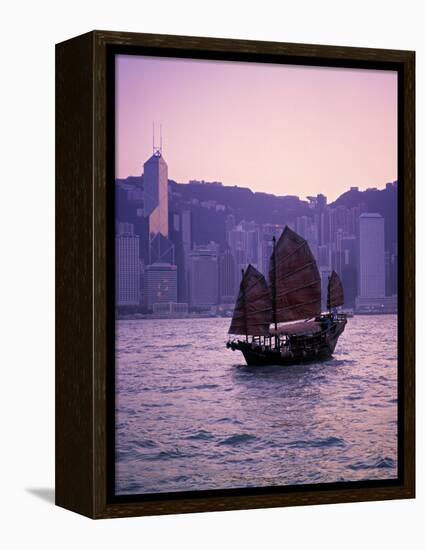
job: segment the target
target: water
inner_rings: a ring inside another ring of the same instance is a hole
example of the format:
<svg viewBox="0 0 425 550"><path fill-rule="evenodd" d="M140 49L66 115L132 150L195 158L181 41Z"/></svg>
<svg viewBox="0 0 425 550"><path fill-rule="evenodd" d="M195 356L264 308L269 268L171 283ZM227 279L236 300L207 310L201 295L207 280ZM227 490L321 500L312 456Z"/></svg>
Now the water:
<svg viewBox="0 0 425 550"><path fill-rule="evenodd" d="M340 338L333 359L323 363L289 367L247 367L240 352L225 349L229 319L144 320L119 321L117 327L116 494L149 493L381 479L397 478L397 376L396 315L358 316L348 320L346 330Z"/></svg>

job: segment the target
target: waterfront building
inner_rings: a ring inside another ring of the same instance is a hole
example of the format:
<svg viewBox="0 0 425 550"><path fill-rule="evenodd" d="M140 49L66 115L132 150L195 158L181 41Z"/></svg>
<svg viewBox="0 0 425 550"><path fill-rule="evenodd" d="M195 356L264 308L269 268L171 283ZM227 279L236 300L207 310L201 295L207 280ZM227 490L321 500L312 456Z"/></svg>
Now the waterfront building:
<svg viewBox="0 0 425 550"><path fill-rule="evenodd" d="M356 312L362 314L392 314L397 313L398 307L398 299L396 294L392 296L384 296L373 298L366 298L359 296L356 300Z"/></svg>
<svg viewBox="0 0 425 550"><path fill-rule="evenodd" d="M139 236L134 234L134 228L133 224L127 223L119 223L116 228L115 247L115 257L116 281L115 285L116 299L116 306L122 306L139 305L140 301L140 272L139 249Z"/></svg>
<svg viewBox="0 0 425 550"><path fill-rule="evenodd" d="M192 246L192 215L190 210L184 210L181 214L181 234L182 242L184 253L186 266L190 265L189 264L189 257Z"/></svg>
<svg viewBox="0 0 425 550"><path fill-rule="evenodd" d="M321 266L330 266L331 264L331 248L329 244L326 244L318 246L318 250L316 260L318 265Z"/></svg>
<svg viewBox="0 0 425 550"><path fill-rule="evenodd" d="M311 218L307 216L301 216L296 219L296 231L299 235L305 239L307 239L309 228L311 224Z"/></svg>
<svg viewBox="0 0 425 550"><path fill-rule="evenodd" d="M220 255L219 270L219 283L220 303L234 303L237 290L236 264L235 259L231 250L227 249Z"/></svg>
<svg viewBox="0 0 425 550"><path fill-rule="evenodd" d="M262 225L261 229L262 235L266 237L268 236L271 240L273 236L278 240L280 236L284 229L284 226L279 224L271 224L267 223Z"/></svg>
<svg viewBox="0 0 425 550"><path fill-rule="evenodd" d="M184 316L188 314L188 303L165 302L153 303L153 315L159 315L167 317L171 317Z"/></svg>
<svg viewBox="0 0 425 550"><path fill-rule="evenodd" d="M331 266L319 266L319 272L321 280L321 312L327 311L327 302L328 282L329 278L332 272Z"/></svg>
<svg viewBox="0 0 425 550"><path fill-rule="evenodd" d="M241 225L239 225L228 232L228 245L233 251L238 250L243 251L246 257L247 251L247 231L244 230Z"/></svg>
<svg viewBox="0 0 425 550"><path fill-rule="evenodd" d="M356 237L353 235L341 239L340 243L340 250L339 261L340 259L339 272L344 287L345 303L345 307L354 307L356 297L358 293L357 290L358 286L357 282L358 250L358 243Z"/></svg>
<svg viewBox="0 0 425 550"><path fill-rule="evenodd" d="M385 266L386 272L385 276L386 280L386 295L389 296L393 295L397 295L398 291L398 261L397 246L394 252L387 251L385 254Z"/></svg>
<svg viewBox="0 0 425 550"><path fill-rule="evenodd" d="M257 268L259 261L259 249L260 235L258 227L257 228L248 230L247 233L247 264L251 264Z"/></svg>
<svg viewBox="0 0 425 550"><path fill-rule="evenodd" d="M274 224L263 224L261 227L261 231L259 239L258 266L258 270L268 279L270 257L273 251L273 236L278 240L284 228L284 225Z"/></svg>
<svg viewBox="0 0 425 550"><path fill-rule="evenodd" d="M174 211L171 217L173 223L170 227L170 241L172 241L174 248L174 262L170 262L177 266L178 278L178 302L188 302L189 298L188 291L188 280L189 258L192 242L192 219L190 210Z"/></svg>
<svg viewBox="0 0 425 550"><path fill-rule="evenodd" d="M217 304L218 300L218 245L212 242L207 245L199 245L194 247L190 254L190 304L192 308L203 309L208 309Z"/></svg>
<svg viewBox="0 0 425 550"><path fill-rule="evenodd" d="M238 285L241 279L240 273L242 269L245 269L248 263L248 232L241 223L236 227L228 232L228 244L236 263L236 281Z"/></svg>
<svg viewBox="0 0 425 550"><path fill-rule="evenodd" d="M177 302L177 267L178 266L166 263L156 263L145 267L144 277L145 303L148 308L152 309L154 304L170 302Z"/></svg>
<svg viewBox="0 0 425 550"><path fill-rule="evenodd" d="M163 157L161 148L154 147L153 155L144 163L143 184L144 203L143 208L144 217L148 219L148 229L149 241L148 264L161 263L165 263L174 264L174 248L173 244L169 239L168 210L168 167Z"/></svg>
<svg viewBox="0 0 425 550"><path fill-rule="evenodd" d="M379 213L363 213L359 218L359 297L363 299L371 299L380 298L385 296L385 254L384 231L384 219Z"/></svg>
<svg viewBox="0 0 425 550"><path fill-rule="evenodd" d="M259 270L267 279L268 277L270 261L270 258L273 252L273 243L272 236L268 234L263 234L261 240L259 244Z"/></svg>

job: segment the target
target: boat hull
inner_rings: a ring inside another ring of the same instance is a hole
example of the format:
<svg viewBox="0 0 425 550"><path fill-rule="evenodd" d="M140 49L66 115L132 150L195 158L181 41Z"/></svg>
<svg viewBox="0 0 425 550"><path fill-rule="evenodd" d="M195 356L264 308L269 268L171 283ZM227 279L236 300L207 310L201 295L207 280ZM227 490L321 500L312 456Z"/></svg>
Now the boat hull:
<svg viewBox="0 0 425 550"><path fill-rule="evenodd" d="M296 339L292 341L290 346L286 347L274 348L259 346L252 342L239 340L235 342L228 343L226 346L234 351L238 350L241 351L247 364L251 366L270 366L274 365L287 366L324 361L331 358L337 344L339 337L344 330L346 323L346 318L341 318L318 334L308 335L298 335Z"/></svg>

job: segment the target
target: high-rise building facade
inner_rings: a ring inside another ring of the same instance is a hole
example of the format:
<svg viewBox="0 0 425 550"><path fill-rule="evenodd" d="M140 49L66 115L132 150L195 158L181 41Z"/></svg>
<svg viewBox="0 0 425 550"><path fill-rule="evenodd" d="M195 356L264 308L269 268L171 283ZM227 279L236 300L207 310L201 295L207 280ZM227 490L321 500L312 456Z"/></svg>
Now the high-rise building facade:
<svg viewBox="0 0 425 550"><path fill-rule="evenodd" d="M178 301L186 303L189 301L188 292L188 281L189 259L189 255L191 248L192 231L191 216L191 211L187 209L176 208L171 217L173 221L172 226L170 226L170 239L174 245L175 257L174 263L177 267L178 275Z"/></svg>
<svg viewBox="0 0 425 550"><path fill-rule="evenodd" d="M232 252L228 249L223 252L220 257L219 268L219 281L220 303L233 303L235 299L237 286L236 281L236 263Z"/></svg>
<svg viewBox="0 0 425 550"><path fill-rule="evenodd" d="M319 271L321 282L321 309L323 312L327 310L327 302L328 282L329 278L331 274L331 268L324 266L320 266Z"/></svg>
<svg viewBox="0 0 425 550"><path fill-rule="evenodd" d="M156 263L145 268L144 279L144 286L146 301L146 305L149 309L153 308L154 304L169 302L177 302L177 266L166 263Z"/></svg>
<svg viewBox="0 0 425 550"><path fill-rule="evenodd" d="M148 220L149 247L148 256L148 264L161 263L165 263L174 264L174 248L173 243L169 240L168 201L168 168L160 149L154 149L154 153L144 164L143 183L144 215Z"/></svg>
<svg viewBox="0 0 425 550"><path fill-rule="evenodd" d="M115 244L116 250L116 258L115 262L116 274L116 306L124 306L139 305L140 301L140 272L139 249L139 236L134 234L134 226L129 223L118 223L116 230Z"/></svg>
<svg viewBox="0 0 425 550"><path fill-rule="evenodd" d="M248 263L248 232L242 222L227 233L227 242L235 260L236 274L236 282L238 286L241 279L240 273L242 269L245 269Z"/></svg>
<svg viewBox="0 0 425 550"><path fill-rule="evenodd" d="M190 303L192 307L199 308L207 308L217 304L218 300L218 246L215 242L208 245L199 245L194 247L190 254Z"/></svg>
<svg viewBox="0 0 425 550"><path fill-rule="evenodd" d="M180 301L187 302L189 301L189 275L190 257L190 253L192 246L192 215L191 211L186 209L181 212L181 235L183 258L182 266L179 273L179 285L181 277L181 286L182 290L180 298Z"/></svg>
<svg viewBox="0 0 425 550"><path fill-rule="evenodd" d="M164 237L168 237L168 168L160 150L155 150L153 155L144 163L143 183L144 193L144 215L149 218L149 233L154 235L161 233Z"/></svg>
<svg viewBox="0 0 425 550"><path fill-rule="evenodd" d="M384 231L384 219L380 214L374 213L363 213L359 218L359 293L361 298L380 298L385 296L385 254Z"/></svg>
<svg viewBox="0 0 425 550"><path fill-rule="evenodd" d="M358 293L357 289L358 285L357 278L358 252L358 243L355 236L349 236L342 239L340 243L341 250L340 257L340 271L337 273L340 275L344 288L345 306L350 308L354 306L356 297Z"/></svg>
<svg viewBox="0 0 425 550"><path fill-rule="evenodd" d="M274 236L277 242L285 226L274 224L263 224L261 228L261 232L260 236L258 258L258 268L261 273L268 279L270 258L273 252L273 238Z"/></svg>
<svg viewBox="0 0 425 550"><path fill-rule="evenodd" d="M257 228L247 231L247 264L251 264L258 269L259 257L259 252L260 234L258 226Z"/></svg>

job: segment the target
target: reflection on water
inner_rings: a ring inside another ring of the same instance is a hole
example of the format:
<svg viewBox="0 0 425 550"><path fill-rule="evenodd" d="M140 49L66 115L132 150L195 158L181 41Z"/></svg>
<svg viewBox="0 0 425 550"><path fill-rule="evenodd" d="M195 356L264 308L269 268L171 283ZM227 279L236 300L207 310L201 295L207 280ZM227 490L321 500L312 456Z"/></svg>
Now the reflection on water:
<svg viewBox="0 0 425 550"><path fill-rule="evenodd" d="M286 367L250 367L245 365L241 354L224 348L229 319L147 320L119 321L117 326L116 480L116 492L120 494L199 490L394 478L397 474L397 373L396 315L360 316L349 319L346 329L340 339L333 359L323 363Z"/></svg>

